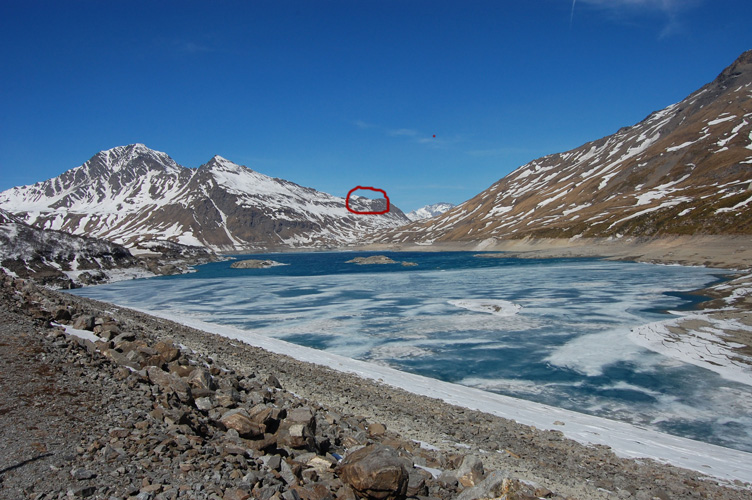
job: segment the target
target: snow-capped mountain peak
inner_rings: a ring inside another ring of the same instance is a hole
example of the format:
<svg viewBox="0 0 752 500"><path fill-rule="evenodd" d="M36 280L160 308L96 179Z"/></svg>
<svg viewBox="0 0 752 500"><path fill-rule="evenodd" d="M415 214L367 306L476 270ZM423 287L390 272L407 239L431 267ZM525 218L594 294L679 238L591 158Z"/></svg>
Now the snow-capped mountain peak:
<svg viewBox="0 0 752 500"><path fill-rule="evenodd" d="M100 165L106 167L112 172L116 172L124 168L140 165L147 169L159 169L176 171L181 168L176 162L165 153L153 150L140 143L117 147L100 152L85 164L81 167Z"/></svg>
<svg viewBox="0 0 752 500"><path fill-rule="evenodd" d="M251 170L246 167L240 165L219 155L215 155L204 165L201 167L213 170L221 170L234 171Z"/></svg>
<svg viewBox="0 0 752 500"><path fill-rule="evenodd" d="M431 218L444 213L455 206L454 204L443 202L427 205L416 210L414 210L405 215L412 221L416 221Z"/></svg>
<svg viewBox="0 0 752 500"><path fill-rule="evenodd" d="M215 250L233 251L282 247L305 247L338 246L355 242L368 231L400 226L410 221L396 206L387 214L376 216L360 216L346 211L345 199L259 173L217 155L197 169L182 167L166 154L152 150L142 144L133 144L100 152L84 164L50 180L30 186L17 187L0 193L0 206L38 228L63 230L75 234L94 236L130 246L153 239L164 239L182 244L206 246ZM382 200L359 200L366 212Z"/></svg>

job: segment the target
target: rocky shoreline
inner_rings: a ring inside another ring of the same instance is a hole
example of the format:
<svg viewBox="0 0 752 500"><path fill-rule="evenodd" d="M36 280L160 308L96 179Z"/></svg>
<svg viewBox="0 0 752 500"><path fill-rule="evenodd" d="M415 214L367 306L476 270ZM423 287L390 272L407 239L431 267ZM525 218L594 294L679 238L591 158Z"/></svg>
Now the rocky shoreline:
<svg viewBox="0 0 752 500"><path fill-rule="evenodd" d="M140 313L38 287L24 280L3 277L0 355L4 391L0 397L1 440L0 495L6 498L132 498L145 499L192 498L232 499L241 498L315 499L334 498L533 498L749 498L750 484L725 485L698 473L650 461L621 459L604 446L583 446L554 431L544 431L283 356ZM84 340L63 332L75 326Z"/></svg>

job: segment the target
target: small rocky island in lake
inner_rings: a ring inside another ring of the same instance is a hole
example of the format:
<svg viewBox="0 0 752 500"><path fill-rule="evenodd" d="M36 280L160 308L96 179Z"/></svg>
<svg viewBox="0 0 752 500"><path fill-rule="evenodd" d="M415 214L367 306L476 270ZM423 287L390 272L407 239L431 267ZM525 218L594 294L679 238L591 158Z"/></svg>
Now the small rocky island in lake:
<svg viewBox="0 0 752 500"><path fill-rule="evenodd" d="M284 264L271 260L265 260L249 259L235 262L229 267L239 269L263 269L276 266L284 265Z"/></svg>
<svg viewBox="0 0 752 500"><path fill-rule="evenodd" d="M404 266L417 266L417 263L404 261L404 262L396 261L386 256L380 255L375 256L365 257L357 257L345 262L348 263L352 263L360 265L381 264L401 264Z"/></svg>

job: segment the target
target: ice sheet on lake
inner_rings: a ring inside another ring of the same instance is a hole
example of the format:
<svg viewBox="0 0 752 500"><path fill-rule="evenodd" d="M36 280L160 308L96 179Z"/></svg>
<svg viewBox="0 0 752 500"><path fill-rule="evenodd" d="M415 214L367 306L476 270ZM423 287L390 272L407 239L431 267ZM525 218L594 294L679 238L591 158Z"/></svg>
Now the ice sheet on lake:
<svg viewBox="0 0 752 500"><path fill-rule="evenodd" d="M368 359L373 360L404 359L421 357L433 354L431 350L425 348L401 344L397 345L391 344L387 344L373 348L369 353Z"/></svg>
<svg viewBox="0 0 752 500"><path fill-rule="evenodd" d="M545 360L553 365L571 369L591 377L602 375L604 367L618 362L628 362L641 365L644 370L648 365L640 346L634 344L627 339L628 331L619 329L580 336L566 343L552 352Z"/></svg>
<svg viewBox="0 0 752 500"><path fill-rule="evenodd" d="M733 351L733 348L742 346L723 339L723 332L737 330L752 332L752 328L733 320L723 320L707 315L696 314L636 327L631 330L630 338L634 343L669 357L714 371L726 379L752 386L752 369L749 358ZM741 358L747 358L745 363Z"/></svg>

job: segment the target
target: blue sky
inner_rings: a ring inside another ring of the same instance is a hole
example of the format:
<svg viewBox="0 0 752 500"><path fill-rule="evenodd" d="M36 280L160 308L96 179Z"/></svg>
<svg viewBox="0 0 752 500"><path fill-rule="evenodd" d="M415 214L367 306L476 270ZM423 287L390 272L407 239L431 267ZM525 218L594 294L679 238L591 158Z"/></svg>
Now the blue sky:
<svg viewBox="0 0 752 500"><path fill-rule="evenodd" d="M711 80L752 44L752 3L748 0L608 0L444 1L440 0L254 1L65 1L4 0L0 5L0 190L48 179L81 164L102 149L138 142L169 154L181 165L196 168L217 154L258 171L344 197L357 184L385 189L393 203L407 211L442 200L460 204L527 161L609 135L682 98Z"/></svg>

